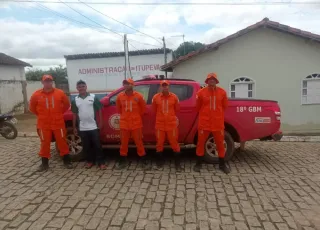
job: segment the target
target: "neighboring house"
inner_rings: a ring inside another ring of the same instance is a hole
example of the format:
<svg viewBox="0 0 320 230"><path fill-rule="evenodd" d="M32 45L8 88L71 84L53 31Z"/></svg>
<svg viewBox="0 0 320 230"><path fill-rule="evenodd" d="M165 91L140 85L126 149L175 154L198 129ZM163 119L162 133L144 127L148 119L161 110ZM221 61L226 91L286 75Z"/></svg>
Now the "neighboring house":
<svg viewBox="0 0 320 230"><path fill-rule="evenodd" d="M320 133L320 36L275 22L266 18L261 21L238 32L196 51L181 57L161 67L163 71L173 72L173 78L185 78L197 80L202 83L209 72L216 72L219 78L221 87L225 88L230 98L249 98L277 100L281 106L282 114L282 129L285 133L296 134L301 134Z"/></svg>
<svg viewBox="0 0 320 230"><path fill-rule="evenodd" d="M27 63L7 55L3 53L0 53L0 114L10 112L14 110L18 107L23 107L26 111L28 103L27 90L27 84L25 74L25 66L33 67Z"/></svg>

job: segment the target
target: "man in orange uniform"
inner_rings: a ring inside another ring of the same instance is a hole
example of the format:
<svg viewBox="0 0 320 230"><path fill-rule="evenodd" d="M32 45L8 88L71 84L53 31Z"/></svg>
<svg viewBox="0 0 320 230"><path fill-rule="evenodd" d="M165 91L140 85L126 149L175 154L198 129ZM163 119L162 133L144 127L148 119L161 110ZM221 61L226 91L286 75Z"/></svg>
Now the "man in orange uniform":
<svg viewBox="0 0 320 230"><path fill-rule="evenodd" d="M118 111L120 114L120 136L121 140L120 153L121 158L119 163L116 169L122 169L127 167L128 163L127 158L129 139L132 138L136 144L138 156L142 157L144 165L146 166L146 162L145 158L146 154L143 143L142 129L143 125L142 120L142 116L146 109L146 103L143 97L140 93L133 90L134 82L131 78L123 81L123 85L126 90L117 96L116 104Z"/></svg>
<svg viewBox="0 0 320 230"><path fill-rule="evenodd" d="M62 90L53 87L53 80L52 76L48 75L44 75L42 78L43 89L37 90L31 97L30 101L29 110L37 116L37 129L41 142L41 147L39 155L42 159L42 163L37 171L42 172L48 170L49 166L48 161L50 157L50 146L52 138L52 135L54 135L60 154L63 158L64 164L66 168L72 168L72 166L69 154L69 149L68 145L66 141L66 132L64 120L63 115L68 109L70 107L70 103L68 98Z"/></svg>
<svg viewBox="0 0 320 230"><path fill-rule="evenodd" d="M194 171L200 172L202 162L203 162L205 143L209 136L212 132L217 149L219 157L219 169L226 173L226 174L230 173L230 168L226 164L224 160L225 155L224 140L224 112L227 107L228 103L227 95L225 90L215 85L219 83L216 73L209 73L205 82L208 85L197 93L197 98L196 107L199 112L198 135L198 140L196 152L197 156L200 157L194 167Z"/></svg>
<svg viewBox="0 0 320 230"><path fill-rule="evenodd" d="M160 82L162 92L157 94L153 97L152 104L153 108L156 113L156 124L155 124L157 143L156 145L157 165L159 169L163 166L163 157L164 143L167 138L171 147L174 152L175 158L175 165L177 171L181 171L181 166L178 158L180 154L180 147L178 141L178 127L176 114L179 109L179 100L177 96L173 93L169 91L169 81L165 80Z"/></svg>

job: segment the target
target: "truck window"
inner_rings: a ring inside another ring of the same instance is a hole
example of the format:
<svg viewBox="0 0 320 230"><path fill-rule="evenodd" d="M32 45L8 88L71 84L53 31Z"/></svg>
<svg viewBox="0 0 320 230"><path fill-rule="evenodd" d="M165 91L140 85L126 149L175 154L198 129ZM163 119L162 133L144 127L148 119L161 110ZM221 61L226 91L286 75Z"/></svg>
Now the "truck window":
<svg viewBox="0 0 320 230"><path fill-rule="evenodd" d="M139 85L134 87L134 90L142 94L144 98L144 99L148 104L149 102L149 97L150 85ZM117 95L122 92L125 90L123 90L118 93L110 97L110 105L115 105L116 103Z"/></svg>
<svg viewBox="0 0 320 230"><path fill-rule="evenodd" d="M186 100L192 97L193 93L193 87L189 85L186 85L172 84L169 89L171 92L177 95L180 101Z"/></svg>

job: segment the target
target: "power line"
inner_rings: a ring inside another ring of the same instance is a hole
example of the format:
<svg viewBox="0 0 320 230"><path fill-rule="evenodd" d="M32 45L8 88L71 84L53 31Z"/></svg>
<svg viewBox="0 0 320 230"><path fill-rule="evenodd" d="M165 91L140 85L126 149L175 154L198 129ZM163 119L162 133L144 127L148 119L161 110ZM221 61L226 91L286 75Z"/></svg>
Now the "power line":
<svg viewBox="0 0 320 230"><path fill-rule="evenodd" d="M286 4L293 5L319 5L320 3L320 2L316 1L312 1L304 2L297 1L293 2L289 1L283 2L283 1L261 2L254 2L256 1L248 2L130 2L126 3L120 2L110 2L94 1L96 2L91 2L87 4L94 5L147 5L145 6L154 5L195 5L193 6L202 5L221 5L228 6L233 5L231 6L240 5L288 5ZM5 0L1 2L12 2L27 3L34 2L31 0L15 0L11 1L9 0ZM37 0L38 3L50 3L61 4L61 2L53 0L49 1L41 0ZM81 2L70 1L66 1L63 3L72 4L81 4Z"/></svg>
<svg viewBox="0 0 320 230"><path fill-rule="evenodd" d="M136 48L136 52L137 51L139 55L141 55L137 47L136 47L130 43L128 41L128 44L134 48L135 50Z"/></svg>
<svg viewBox="0 0 320 230"><path fill-rule="evenodd" d="M43 11L44 10L53 14L59 17L66 19L71 22L86 26L87 27L92 28L94 28L92 29L97 28L97 27L93 25L84 23L75 19L68 17L62 14L47 7L39 3L35 2L38 6L38 7L42 7L40 8L34 8L41 11ZM101 32L100 30L99 32Z"/></svg>
<svg viewBox="0 0 320 230"><path fill-rule="evenodd" d="M145 45L147 45L155 47L160 48L160 46L150 44L141 42L136 40L131 39L127 41L130 41L138 43ZM161 46L161 48L162 48L162 47Z"/></svg>
<svg viewBox="0 0 320 230"><path fill-rule="evenodd" d="M75 23L80 24L93 29L99 32L110 34L112 34L104 31L99 30L101 27L101 25L98 27L94 25L85 23L72 18L66 16L45 6L40 3L33 1L35 3L39 6L45 10L50 12L58 16L59 17L63 18ZM154 45L147 43L145 43L132 39L129 40L145 45L152 46L159 48L159 46ZM135 34L127 34L130 35L137 35ZM42 9L37 9L40 10ZM116 32L119 33L121 32ZM105 28L104 26L103 28Z"/></svg>
<svg viewBox="0 0 320 230"><path fill-rule="evenodd" d="M86 3L82 1L78 0L81 3L85 5L91 9L104 16L125 26L142 34L146 36L156 40L157 41L161 43L158 39L152 36L140 31L139 30L124 23L108 15L101 12L102 11L97 10Z"/></svg>
<svg viewBox="0 0 320 230"><path fill-rule="evenodd" d="M45 6L40 3L34 2L35 3L39 6L37 7L41 7L43 9L38 8L34 8L41 11L43 11L44 10L53 14L59 17L66 19L71 22L86 26L86 27L94 30L101 33L112 34L110 33L99 29L103 29L103 28L93 25L85 23L82 22L66 16L56 11ZM159 46L154 45L147 43L143 43L132 39L131 41L139 43L144 45L153 46L159 48ZM134 45L130 44L128 44L132 46Z"/></svg>
<svg viewBox="0 0 320 230"><path fill-rule="evenodd" d="M123 37L123 35L106 27L99 23L91 19L80 12L76 10L64 2L62 2L61 0L59 1L68 7L82 16L96 24L105 29L109 30L109 31L114 33L118 35L119 36Z"/></svg>
<svg viewBox="0 0 320 230"><path fill-rule="evenodd" d="M35 3L41 7L45 9L44 10L48 11L58 16L66 19L75 23L83 25L93 29L96 31L104 33L111 34L104 31L98 30L101 28L90 24L87 24L69 17L66 16L45 6L40 3L34 2ZM129 40L131 41L145 45L151 46L155 47L160 48L159 46L150 44L149 43L145 43L132 39ZM130 35L139 35L137 34L127 34ZM130 44L128 44L132 46L134 45ZM42 9L37 9L40 10Z"/></svg>
<svg viewBox="0 0 320 230"><path fill-rule="evenodd" d="M93 25L85 23L82 22L66 16L45 6L40 3L34 2L35 3L43 9L34 8L40 10L45 10L49 12L58 16L59 17L64 18L74 23L80 24L85 26L94 30L103 33L110 34L112 34L105 31L100 30L100 28L103 29L103 28ZM158 46L147 43L143 43L132 39L131 41L133 41L141 44L146 45L157 47L160 47Z"/></svg>
<svg viewBox="0 0 320 230"><path fill-rule="evenodd" d="M45 10L58 16L59 17L66 19L75 23L83 25L92 29L99 32L104 33L111 34L104 31L99 30L100 28L101 27L110 31L119 35L122 37L123 37L120 33L112 30L92 20L76 10L66 4L64 4L74 11L83 16L89 20L100 26L100 27L95 26L91 24L84 23L82 22L66 16L45 6L40 3L37 1L32 1L32 2L37 4L38 6L42 8L43 9L34 8L40 10ZM136 40L130 39L130 41L142 44L142 45L146 45L155 47L159 48L161 47L152 44L146 43L141 42ZM132 44L129 45L133 46ZM60 2L63 3L65 2Z"/></svg>

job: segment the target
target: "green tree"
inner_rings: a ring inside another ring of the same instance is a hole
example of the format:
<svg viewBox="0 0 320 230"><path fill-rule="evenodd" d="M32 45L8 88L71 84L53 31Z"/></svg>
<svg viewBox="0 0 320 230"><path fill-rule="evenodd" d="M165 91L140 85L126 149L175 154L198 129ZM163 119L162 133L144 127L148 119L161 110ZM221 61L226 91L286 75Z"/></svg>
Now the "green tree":
<svg viewBox="0 0 320 230"><path fill-rule="evenodd" d="M205 44L198 42L189 41L181 44L179 46L174 52L175 56L175 58L180 58L178 57L183 56L189 53L200 49L204 47L205 45Z"/></svg>
<svg viewBox="0 0 320 230"><path fill-rule="evenodd" d="M67 78L67 69L61 65L60 65L57 67L51 68L47 70L36 69L32 69L26 72L26 79L30 81L40 81L43 75L48 74L52 76L56 84L64 84L68 83Z"/></svg>

